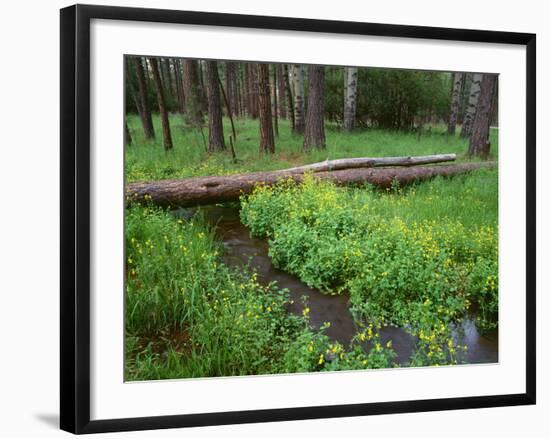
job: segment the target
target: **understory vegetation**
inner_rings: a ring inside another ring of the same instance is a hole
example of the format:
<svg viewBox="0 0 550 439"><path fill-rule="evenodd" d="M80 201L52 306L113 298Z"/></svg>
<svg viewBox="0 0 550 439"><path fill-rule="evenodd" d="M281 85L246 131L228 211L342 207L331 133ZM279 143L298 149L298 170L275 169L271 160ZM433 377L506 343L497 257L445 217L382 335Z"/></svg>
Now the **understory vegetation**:
<svg viewBox="0 0 550 439"><path fill-rule="evenodd" d="M252 195L241 197L241 220L255 236L267 238L273 264L327 294L348 294L357 331L347 347L330 339L324 332L331 322L318 329L311 329L309 310L305 302L302 314L289 313L290 293L274 284L262 285L252 267L228 267L222 260L224 249L215 234L215 229L199 213L189 218L178 218L173 212L151 205L126 207L126 346L125 377L130 380L225 376L454 364L462 362L466 347L460 345L456 332L461 320L473 313L478 329L496 328L498 316L498 171L484 170L446 180L440 178L403 189L395 185L388 192L370 187L343 188L308 177L303 185L284 181L273 187L258 186ZM140 132L138 116L127 117L134 144L126 149L125 172L127 181L228 174L278 169L330 159L347 157L415 155L456 152L459 162L464 162L469 140L447 135L443 126L432 128L430 132L414 133L373 129L344 133L327 123L327 149L304 153L295 147L301 141L291 133L287 121L281 120L276 156L257 155L257 123L246 119L237 119L236 164L227 152L207 153L199 130L187 130L180 116L171 115L175 148L166 155L158 140L145 140ZM399 365L391 341L381 342L380 332L388 324L403 328L416 340L413 355ZM498 157L497 132L491 131L491 154ZM158 117L152 118L156 128L160 130Z"/></svg>
<svg viewBox="0 0 550 439"><path fill-rule="evenodd" d="M162 139L144 140L138 115L127 115L128 125L135 145L126 149L125 174L127 182L213 175L221 175L281 169L331 159L372 156L400 156L457 153L458 157L456 163L465 162L477 159L467 159L468 139L457 136L448 136L444 125L439 125L427 131L418 132L392 131L377 129L362 131L343 132L327 122L326 131L327 144L324 150L315 149L305 154L299 147L302 141L300 136L291 133L289 121L279 120L279 136L277 140L277 155L258 155L258 130L257 121L249 119L235 119L237 137L235 148L238 163L234 163L229 153L207 153L205 146L205 140L198 129L188 129L181 115L174 114L170 116L174 146L168 155L162 148ZM498 147L497 130L491 130L491 154L494 159L498 159ZM161 130L159 118L154 116L153 123L157 132ZM231 132L229 119L223 118L226 133ZM207 137L206 129L203 134Z"/></svg>
<svg viewBox="0 0 550 439"><path fill-rule="evenodd" d="M251 196L242 197L241 219L256 236L268 238L270 255L276 266L296 275L309 285L329 294L349 292L352 312L358 328L369 328L368 324L400 326L418 339L417 348L411 360L411 365L446 364L458 362L463 347L458 345L452 331L467 314L472 304L478 307L477 324L482 329L496 328L498 304L497 172L492 169L447 180L439 179L404 189L395 186L386 192L367 187L355 189L337 187L330 182L319 182L311 175L300 186L288 180L272 187L258 186Z"/></svg>
<svg viewBox="0 0 550 439"><path fill-rule="evenodd" d="M498 171L499 77L494 73L283 63L126 55L124 60L125 110L123 131L125 195L125 378L129 381L447 365L498 362ZM287 169L315 163L318 177L303 170ZM429 166L424 168L386 168L392 166ZM381 164L387 169L366 169ZM374 157L398 160L369 160Z"/></svg>
<svg viewBox="0 0 550 439"><path fill-rule="evenodd" d="M225 376L385 367L391 366L392 350L376 342L377 334L371 334L373 349L365 351L357 341L349 350L330 340L323 332L310 329L307 307L301 315L290 314L285 307L289 304L288 292L277 288L276 284L260 285L255 273L247 269L231 269L219 262L220 247L216 242L211 228L207 226L199 215L187 221L177 218L171 213L152 206L129 208L126 219L127 286L126 305L126 380L144 380L191 377Z"/></svg>

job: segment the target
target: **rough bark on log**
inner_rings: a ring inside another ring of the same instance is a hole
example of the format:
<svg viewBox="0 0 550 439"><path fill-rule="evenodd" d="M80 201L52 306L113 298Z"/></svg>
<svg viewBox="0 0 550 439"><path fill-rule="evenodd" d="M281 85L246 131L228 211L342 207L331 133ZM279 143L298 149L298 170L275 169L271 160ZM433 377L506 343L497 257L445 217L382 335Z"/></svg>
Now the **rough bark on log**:
<svg viewBox="0 0 550 439"><path fill-rule="evenodd" d="M158 205L168 207L184 207L217 203L237 200L243 194L251 193L255 186L259 184L271 185L282 179L289 178L300 183L304 178L305 174L273 172L259 172L248 174L241 174L222 176L196 177L192 178L129 183L126 188L126 195L128 202L151 202ZM496 162L482 162L443 166L400 168L361 168L319 172L315 174L315 178L331 181L339 185L355 185L370 184L384 188L390 188L395 179L402 186L440 176L446 177L469 172L476 169L496 167Z"/></svg>
<svg viewBox="0 0 550 439"><path fill-rule="evenodd" d="M354 168L391 166L410 166L437 163L456 160L456 154L441 154L422 156L408 156L386 157L366 157L339 159L325 161L302 166L285 169L277 172L286 173L302 173L308 171L314 172L331 171Z"/></svg>

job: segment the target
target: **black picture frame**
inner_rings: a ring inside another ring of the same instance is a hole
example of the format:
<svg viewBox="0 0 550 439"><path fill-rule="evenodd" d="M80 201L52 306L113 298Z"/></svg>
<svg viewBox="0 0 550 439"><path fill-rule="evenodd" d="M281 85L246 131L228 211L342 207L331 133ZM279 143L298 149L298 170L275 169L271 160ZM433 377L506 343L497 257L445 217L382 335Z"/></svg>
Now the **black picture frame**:
<svg viewBox="0 0 550 439"><path fill-rule="evenodd" d="M536 38L535 34L352 22L167 10L83 5L74 5L61 10L60 46L61 50L60 76L61 86L61 213L61 282L60 295L61 317L60 428L76 434L166 428L356 416L535 404L536 396L535 246L536 188L535 160L536 156ZM455 41L511 44L526 46L526 144L527 148L526 213L526 359L525 393L503 395L324 406L214 413L188 414L120 419L90 420L90 149L90 23L92 19L121 20L316 32Z"/></svg>

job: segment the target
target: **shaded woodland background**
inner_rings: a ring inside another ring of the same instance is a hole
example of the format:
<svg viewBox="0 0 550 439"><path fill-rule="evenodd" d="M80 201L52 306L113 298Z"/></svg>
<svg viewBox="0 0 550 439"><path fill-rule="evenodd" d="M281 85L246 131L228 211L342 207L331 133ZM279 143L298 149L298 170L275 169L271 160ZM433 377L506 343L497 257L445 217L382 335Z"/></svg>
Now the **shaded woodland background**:
<svg viewBox="0 0 550 439"><path fill-rule="evenodd" d="M304 138L296 142L304 151L326 148L325 130L327 126L343 132L377 129L415 133L419 136L430 134L434 126L445 124L447 135L470 139L467 156L477 156L485 159L490 155L489 126L498 126L498 76L494 74L418 71L390 69L263 63L166 58L126 57L126 114L139 114L144 135L148 140L162 135L164 148L168 151L174 146L168 114L181 114L186 128L200 131L204 147L209 152L228 150L237 159L236 144L238 140L234 120L244 118L257 120L260 134L258 147L261 153L277 153L277 139L281 128L279 120L287 120L292 133ZM160 113L162 133L154 132L151 113ZM126 123L126 145L132 145L132 135ZM231 128L224 130L223 117L231 119Z"/></svg>

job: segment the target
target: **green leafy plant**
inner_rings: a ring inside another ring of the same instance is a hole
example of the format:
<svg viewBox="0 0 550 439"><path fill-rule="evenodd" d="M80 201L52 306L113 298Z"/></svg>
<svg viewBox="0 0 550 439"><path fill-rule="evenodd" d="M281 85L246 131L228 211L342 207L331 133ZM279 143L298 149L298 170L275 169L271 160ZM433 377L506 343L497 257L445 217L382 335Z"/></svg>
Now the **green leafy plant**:
<svg viewBox="0 0 550 439"><path fill-rule="evenodd" d="M301 184L293 184L286 181L273 187L258 187L253 194L242 198L241 219L256 236L268 237L271 256L275 265L298 276L309 285L330 294L349 292L352 312L357 324L393 324L404 328L417 339L417 348L410 365L458 363L464 350L453 337L453 329L470 311L472 302L479 308L477 323L480 329L496 328L498 313L498 248L496 196L496 171L482 171L469 176L458 177L451 181L438 180L406 189L396 186L386 192L367 187L353 189L338 187L330 183L317 181L312 174Z"/></svg>

